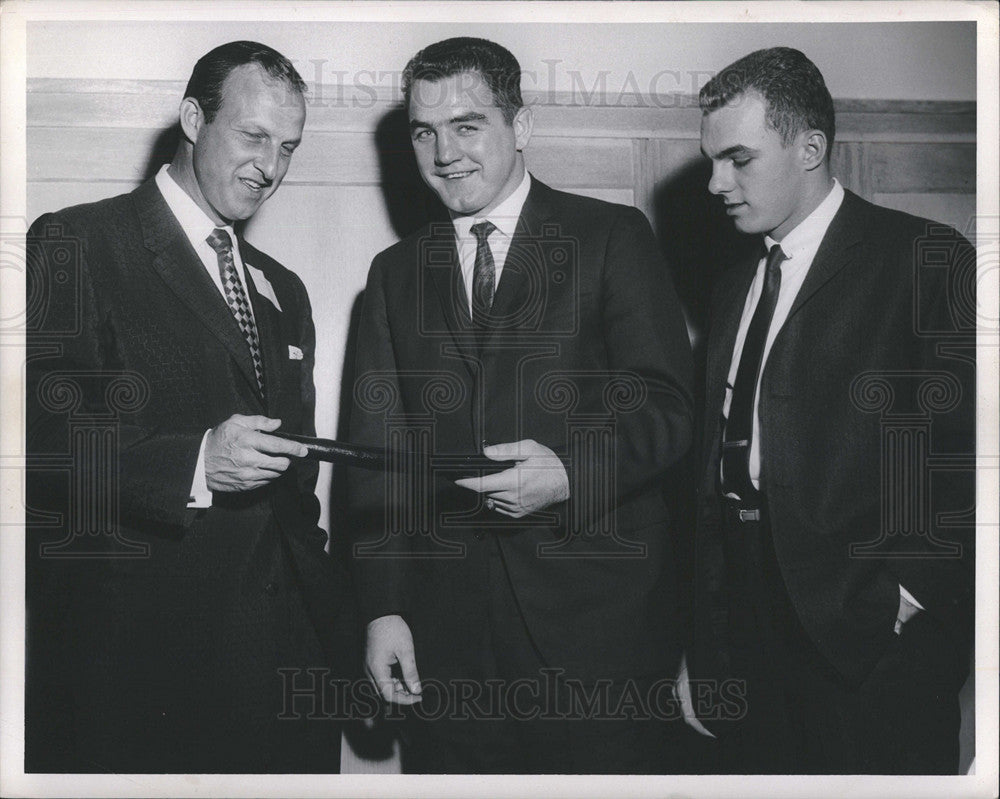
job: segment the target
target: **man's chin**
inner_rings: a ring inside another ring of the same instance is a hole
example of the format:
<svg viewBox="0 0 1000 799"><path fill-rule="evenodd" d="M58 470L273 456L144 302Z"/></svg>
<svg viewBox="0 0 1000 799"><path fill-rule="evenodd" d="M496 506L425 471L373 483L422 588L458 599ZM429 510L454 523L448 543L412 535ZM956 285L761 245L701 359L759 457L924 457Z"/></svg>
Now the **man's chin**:
<svg viewBox="0 0 1000 799"><path fill-rule="evenodd" d="M463 191L459 188L446 185L432 185L431 187L440 200L452 213L463 216L474 214L483 207L475 198L471 197L467 191Z"/></svg>
<svg viewBox="0 0 1000 799"><path fill-rule="evenodd" d="M760 226L760 224L748 219L743 219L738 217L734 219L734 225L737 231L744 234L752 235L762 234L768 232Z"/></svg>
<svg viewBox="0 0 1000 799"><path fill-rule="evenodd" d="M476 203L462 199L458 199L442 197L441 200L448 210L454 214L460 216L466 216L473 215L480 210L481 206Z"/></svg>

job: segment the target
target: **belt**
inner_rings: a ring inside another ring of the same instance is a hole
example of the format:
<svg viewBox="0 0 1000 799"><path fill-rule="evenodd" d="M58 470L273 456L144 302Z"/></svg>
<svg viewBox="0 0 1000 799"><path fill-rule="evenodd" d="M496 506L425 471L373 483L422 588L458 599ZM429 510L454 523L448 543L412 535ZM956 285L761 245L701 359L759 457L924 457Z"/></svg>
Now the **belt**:
<svg viewBox="0 0 1000 799"><path fill-rule="evenodd" d="M759 522L761 518L761 512L762 498L758 497L751 501L747 501L736 498L723 497L723 505L740 523L755 522Z"/></svg>

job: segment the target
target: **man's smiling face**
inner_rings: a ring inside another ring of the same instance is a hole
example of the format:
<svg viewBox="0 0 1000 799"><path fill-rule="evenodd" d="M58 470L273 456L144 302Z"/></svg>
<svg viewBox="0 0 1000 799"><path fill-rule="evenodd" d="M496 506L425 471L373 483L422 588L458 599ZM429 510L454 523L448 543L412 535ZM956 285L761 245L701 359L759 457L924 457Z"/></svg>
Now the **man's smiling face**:
<svg viewBox="0 0 1000 799"><path fill-rule="evenodd" d="M249 64L235 68L226 78L222 90L223 100L213 120L209 123L202 113L197 119L193 152L193 168L197 186L188 188L195 201L217 223L248 219L279 186L288 169L292 154L301 139L305 118L305 105L303 96L287 83L272 79L258 66Z"/></svg>
<svg viewBox="0 0 1000 799"><path fill-rule="evenodd" d="M414 82L410 95L409 110L411 137L419 169L425 181L450 211L458 215L486 215L513 193L523 178L524 166L519 152L529 141L531 130L531 111L526 108L519 109L510 123L505 119L502 109L497 106L490 88L478 72L463 72L434 81L421 79Z"/></svg>

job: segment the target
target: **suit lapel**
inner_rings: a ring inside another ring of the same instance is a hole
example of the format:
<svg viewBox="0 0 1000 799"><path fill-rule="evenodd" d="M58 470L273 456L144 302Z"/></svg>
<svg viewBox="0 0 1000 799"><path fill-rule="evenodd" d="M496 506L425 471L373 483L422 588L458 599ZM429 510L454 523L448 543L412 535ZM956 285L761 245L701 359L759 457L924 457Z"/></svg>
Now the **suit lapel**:
<svg viewBox="0 0 1000 799"><path fill-rule="evenodd" d="M833 277L856 259L860 252L860 247L865 235L863 218L858 214L860 199L847 190L844 199L824 236L788 316L790 319L806 303Z"/></svg>
<svg viewBox="0 0 1000 799"><path fill-rule="evenodd" d="M421 302L422 324L425 330L441 330L443 326L450 332L463 361L472 374L476 374L478 357L475 334L468 306L468 294L465 286L457 251L454 228L450 222L432 222L428 237L420 243L419 259L425 278L425 287L428 282L431 286L425 289L424 294L428 302ZM429 302L434 297L437 302Z"/></svg>
<svg viewBox="0 0 1000 799"><path fill-rule="evenodd" d="M542 309L531 302L531 293L533 285L536 292L547 285L549 264L544 260L545 249L537 246L542 239L543 224L551 218L551 208L546 196L548 188L532 177L531 189L522 209L501 274L490 315L496 321L486 339L487 343L495 330L506 331L537 323L537 315Z"/></svg>
<svg viewBox="0 0 1000 799"><path fill-rule="evenodd" d="M153 255L152 266L167 286L226 348L239 366L239 370L257 396L257 384L249 349L237 322L218 289L207 274L201 261L154 183L151 179L137 190L133 196L143 233L144 243Z"/></svg>

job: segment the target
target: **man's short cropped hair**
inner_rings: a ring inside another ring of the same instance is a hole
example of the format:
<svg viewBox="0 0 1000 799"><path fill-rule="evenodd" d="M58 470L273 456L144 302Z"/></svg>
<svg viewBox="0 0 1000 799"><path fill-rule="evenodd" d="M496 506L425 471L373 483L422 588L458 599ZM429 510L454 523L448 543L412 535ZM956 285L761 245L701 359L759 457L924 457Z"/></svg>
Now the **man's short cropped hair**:
<svg viewBox="0 0 1000 799"><path fill-rule="evenodd" d="M402 82L405 102L409 105L413 84L419 80L434 82L465 72L476 72L481 75L492 93L494 103L500 108L506 122L511 124L517 112L523 105L520 87L521 71L518 61L506 48L489 40L470 37L457 37L435 43L424 48L411 58L404 69Z"/></svg>
<svg viewBox="0 0 1000 799"><path fill-rule="evenodd" d="M214 48L199 59L194 68L183 96L197 99L207 122L211 123L223 102L222 89L225 80L235 68L248 64L256 64L268 75L276 81L282 81L303 96L307 90L307 85L289 60L270 46L251 41L233 41Z"/></svg>
<svg viewBox="0 0 1000 799"><path fill-rule="evenodd" d="M788 145L798 133L804 130L818 129L825 134L827 141L827 158L831 152L835 134L835 120L833 102L820 71L801 51L786 47L774 47L753 52L726 67L702 87L699 94L699 104L704 114L717 109L750 92L758 92L765 101L767 123L781 135L783 144Z"/></svg>

